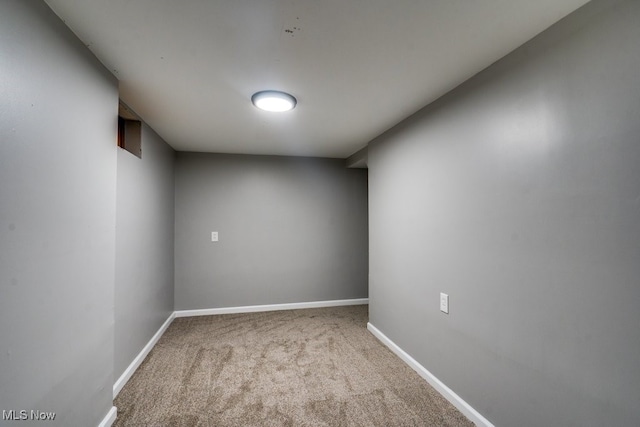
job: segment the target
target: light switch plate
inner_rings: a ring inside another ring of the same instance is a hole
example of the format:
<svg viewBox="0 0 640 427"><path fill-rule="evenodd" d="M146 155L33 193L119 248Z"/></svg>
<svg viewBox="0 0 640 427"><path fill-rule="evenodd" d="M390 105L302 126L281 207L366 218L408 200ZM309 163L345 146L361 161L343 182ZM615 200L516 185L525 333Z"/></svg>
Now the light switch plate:
<svg viewBox="0 0 640 427"><path fill-rule="evenodd" d="M213 231L212 233L211 231L211 241L213 242L217 242L219 240L218 233L217 231Z"/></svg>
<svg viewBox="0 0 640 427"><path fill-rule="evenodd" d="M449 311L449 298L448 294L442 293L440 293L440 310L448 315Z"/></svg>

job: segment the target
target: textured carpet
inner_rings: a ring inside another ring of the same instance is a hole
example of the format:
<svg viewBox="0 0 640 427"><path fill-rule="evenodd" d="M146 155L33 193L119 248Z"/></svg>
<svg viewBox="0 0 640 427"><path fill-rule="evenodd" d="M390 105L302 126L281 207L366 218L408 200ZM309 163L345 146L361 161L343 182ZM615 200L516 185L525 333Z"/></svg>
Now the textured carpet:
<svg viewBox="0 0 640 427"><path fill-rule="evenodd" d="M119 412L114 426L472 426L471 422L366 330L368 306L342 307L183 318L175 320L115 400Z"/></svg>

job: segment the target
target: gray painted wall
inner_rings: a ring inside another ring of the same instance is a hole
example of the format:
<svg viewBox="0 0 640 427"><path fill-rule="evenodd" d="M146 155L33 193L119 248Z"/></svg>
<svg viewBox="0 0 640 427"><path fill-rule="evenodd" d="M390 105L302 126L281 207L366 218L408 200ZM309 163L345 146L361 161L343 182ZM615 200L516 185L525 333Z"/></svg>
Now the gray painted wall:
<svg viewBox="0 0 640 427"><path fill-rule="evenodd" d="M112 406L114 326L113 295L115 240L116 147L118 84L42 1L4 0L0 2L0 343L0 410L36 410L57 412L56 422L2 421L2 425L96 426Z"/></svg>
<svg viewBox="0 0 640 427"><path fill-rule="evenodd" d="M176 153L175 308L181 310L358 298L367 297L367 276L368 272L367 175L366 170L346 169L344 160L208 154ZM211 242L211 231L219 231L218 243Z"/></svg>
<svg viewBox="0 0 640 427"><path fill-rule="evenodd" d="M142 130L142 159L125 150L118 148L117 163L115 304L115 379L119 377L172 313L174 302L174 261L174 151L150 128L143 123Z"/></svg>
<svg viewBox="0 0 640 427"><path fill-rule="evenodd" d="M376 140L369 147L370 257L370 318L372 323L497 426L640 426L640 176L640 1L594 1ZM440 291L450 294L450 315L439 312Z"/></svg>

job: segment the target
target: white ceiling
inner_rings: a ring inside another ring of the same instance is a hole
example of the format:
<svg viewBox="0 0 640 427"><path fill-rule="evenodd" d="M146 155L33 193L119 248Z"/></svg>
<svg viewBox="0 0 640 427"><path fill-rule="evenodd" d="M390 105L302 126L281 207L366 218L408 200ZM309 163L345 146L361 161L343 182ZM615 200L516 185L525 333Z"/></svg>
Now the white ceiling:
<svg viewBox="0 0 640 427"><path fill-rule="evenodd" d="M372 139L480 71L583 4L588 0L163 0L46 0L49 5L120 81L120 98L131 107L176 150L233 153L347 157L366 145ZM269 89L284 90L298 98L297 109L287 113L266 113L253 107L249 98L254 92Z"/></svg>

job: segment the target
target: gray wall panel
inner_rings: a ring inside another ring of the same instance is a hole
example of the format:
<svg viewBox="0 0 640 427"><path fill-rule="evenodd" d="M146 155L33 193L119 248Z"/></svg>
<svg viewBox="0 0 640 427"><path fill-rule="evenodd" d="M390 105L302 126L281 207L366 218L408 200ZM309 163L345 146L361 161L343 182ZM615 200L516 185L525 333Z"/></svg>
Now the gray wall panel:
<svg viewBox="0 0 640 427"><path fill-rule="evenodd" d="M372 323L497 426L640 426L640 372L637 368L640 351L640 198L640 73L640 1L594 1L369 144L370 204L370 314ZM450 315L439 312L439 291L450 294Z"/></svg>
<svg viewBox="0 0 640 427"><path fill-rule="evenodd" d="M178 153L176 165L176 286L175 301L177 310L358 298L367 297L367 174L365 170L346 169L343 160L253 156ZM218 231L220 240L216 243L211 242L211 231Z"/></svg>
<svg viewBox="0 0 640 427"><path fill-rule="evenodd" d="M137 157L125 150L118 148L117 169L115 306L115 379L119 377L172 313L174 304L174 261L174 151L150 128L143 123L142 130L142 158Z"/></svg>
<svg viewBox="0 0 640 427"><path fill-rule="evenodd" d="M113 358L116 151L118 93L117 82L42 1L5 0L0 3L0 343L0 410L36 410L57 412L56 421L1 421L3 425L96 426L112 406Z"/></svg>

